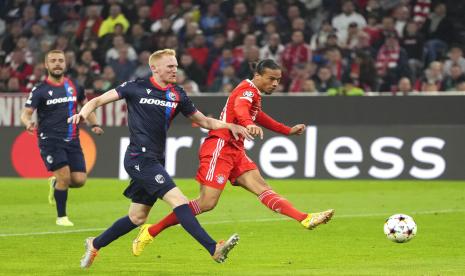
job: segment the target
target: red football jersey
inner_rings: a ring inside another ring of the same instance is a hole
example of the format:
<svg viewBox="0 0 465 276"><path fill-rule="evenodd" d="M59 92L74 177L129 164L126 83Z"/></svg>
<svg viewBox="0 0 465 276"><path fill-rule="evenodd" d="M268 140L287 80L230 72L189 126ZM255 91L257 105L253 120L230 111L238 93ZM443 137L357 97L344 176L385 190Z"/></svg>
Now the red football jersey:
<svg viewBox="0 0 465 276"><path fill-rule="evenodd" d="M245 127L257 123L273 131L288 135L290 131L290 128L278 122L277 122L262 111L261 98L261 93L251 80L247 79L239 84L231 93L221 114L219 119L225 122L241 125ZM234 144L236 146L242 148L244 145L244 139L242 136L240 140L235 140L231 133L228 129L218 129L209 131L209 136L214 136L219 137Z"/></svg>

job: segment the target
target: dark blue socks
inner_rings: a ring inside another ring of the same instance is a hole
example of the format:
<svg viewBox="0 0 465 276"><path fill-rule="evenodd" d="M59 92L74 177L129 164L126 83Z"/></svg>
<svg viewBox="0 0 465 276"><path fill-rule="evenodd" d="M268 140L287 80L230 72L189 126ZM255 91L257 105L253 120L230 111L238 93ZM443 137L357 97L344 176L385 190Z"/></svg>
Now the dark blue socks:
<svg viewBox="0 0 465 276"><path fill-rule="evenodd" d="M57 212L57 216L59 217L63 217L66 216L66 205L68 193L68 190L57 190L55 187L54 191L54 195L56 203Z"/></svg>
<svg viewBox="0 0 465 276"><path fill-rule="evenodd" d="M185 204L177 207L173 209L174 212L179 222L185 230L199 242L204 247L209 251L210 255L213 255L216 249L216 243L201 226L198 221L194 216L191 210L188 205L189 204Z"/></svg>
<svg viewBox="0 0 465 276"><path fill-rule="evenodd" d="M126 216L118 220L109 228L93 240L93 244L94 248L99 249L106 246L115 240L129 232L137 227L137 225L133 224L131 220L130 220L128 216Z"/></svg>

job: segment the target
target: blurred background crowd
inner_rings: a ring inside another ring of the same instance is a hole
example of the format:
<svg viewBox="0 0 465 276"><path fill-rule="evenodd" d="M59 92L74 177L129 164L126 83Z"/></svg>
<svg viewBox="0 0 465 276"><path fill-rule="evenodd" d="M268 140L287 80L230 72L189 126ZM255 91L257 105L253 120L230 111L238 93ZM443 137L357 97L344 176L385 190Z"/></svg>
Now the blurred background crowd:
<svg viewBox="0 0 465 276"><path fill-rule="evenodd" d="M400 93L440 91L465 91L465 61L463 50L465 43L465 1L405 0L267 0L260 1L144 0L71 1L63 0L13 0L0 2L0 92L29 92L34 85L45 78L43 63L44 54L51 49L62 49L66 55L69 77L73 78L91 94L100 94L126 80L152 75L148 66L148 58L153 51L165 48L177 49L179 65L178 81L188 93L197 94L205 92L230 92L242 79L251 77L251 62L266 58L275 59L283 68L283 78L278 92L294 93L309 92L331 95L361 95L369 91Z"/></svg>

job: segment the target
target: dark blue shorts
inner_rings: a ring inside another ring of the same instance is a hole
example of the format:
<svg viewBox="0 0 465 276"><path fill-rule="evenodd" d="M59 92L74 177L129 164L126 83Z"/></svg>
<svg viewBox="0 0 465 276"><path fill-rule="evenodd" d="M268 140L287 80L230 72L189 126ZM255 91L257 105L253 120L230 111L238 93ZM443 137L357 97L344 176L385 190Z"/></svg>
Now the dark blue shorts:
<svg viewBox="0 0 465 276"><path fill-rule="evenodd" d="M86 172L86 168L84 156L81 148L79 139L74 139L70 141L65 141L61 139L48 138L44 140L39 140L39 147L41 156L48 171L54 171L59 169L65 166L69 166L71 172Z"/></svg>
<svg viewBox="0 0 465 276"><path fill-rule="evenodd" d="M153 206L157 199L163 197L167 192L176 187L175 183L169 175L160 161L155 158L146 156L142 153L132 153L128 150L125 155L124 164L126 170L131 179L130 184L123 193L126 197L131 199L133 203L138 203L150 206Z"/></svg>

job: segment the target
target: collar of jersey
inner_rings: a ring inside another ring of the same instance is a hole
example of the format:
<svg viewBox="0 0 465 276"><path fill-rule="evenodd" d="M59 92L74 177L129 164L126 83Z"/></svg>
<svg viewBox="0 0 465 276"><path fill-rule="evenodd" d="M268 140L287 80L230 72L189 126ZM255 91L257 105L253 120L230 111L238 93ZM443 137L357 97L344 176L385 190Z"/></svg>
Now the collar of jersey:
<svg viewBox="0 0 465 276"><path fill-rule="evenodd" d="M67 79L65 78L63 78L62 82L58 83L58 84L51 81L50 81L48 77L47 76L45 80L47 84L52 85L50 86L58 87L62 86Z"/></svg>
<svg viewBox="0 0 465 276"><path fill-rule="evenodd" d="M165 91L172 87L174 85L170 84L169 84L165 87L164 88L159 85L152 76L151 78L150 76L150 81L152 85L156 88L160 90Z"/></svg>
<svg viewBox="0 0 465 276"><path fill-rule="evenodd" d="M257 93L261 96L262 95L260 91L250 79L246 79L247 82L259 92Z"/></svg>

